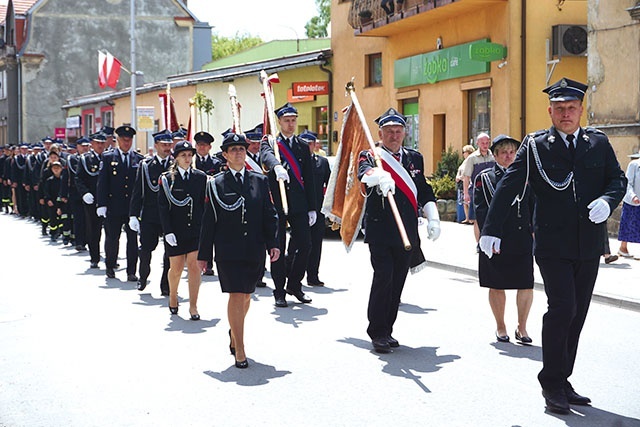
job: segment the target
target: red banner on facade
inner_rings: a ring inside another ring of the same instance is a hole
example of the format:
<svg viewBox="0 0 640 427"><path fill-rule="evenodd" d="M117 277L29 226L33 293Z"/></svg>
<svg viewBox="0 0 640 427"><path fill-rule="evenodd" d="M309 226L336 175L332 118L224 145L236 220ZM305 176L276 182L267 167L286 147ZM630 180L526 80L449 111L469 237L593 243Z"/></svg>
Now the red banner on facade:
<svg viewBox="0 0 640 427"><path fill-rule="evenodd" d="M329 81L316 81L314 82L292 82L292 91L294 96L301 96L324 95L329 95Z"/></svg>
<svg viewBox="0 0 640 427"><path fill-rule="evenodd" d="M65 139L66 135L66 128L54 128L54 132L55 138L61 139Z"/></svg>

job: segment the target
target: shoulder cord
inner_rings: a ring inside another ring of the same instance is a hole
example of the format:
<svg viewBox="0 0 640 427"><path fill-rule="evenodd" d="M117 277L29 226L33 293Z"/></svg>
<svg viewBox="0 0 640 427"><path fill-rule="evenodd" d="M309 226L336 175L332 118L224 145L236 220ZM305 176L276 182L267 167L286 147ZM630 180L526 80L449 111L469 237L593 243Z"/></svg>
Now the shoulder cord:
<svg viewBox="0 0 640 427"><path fill-rule="evenodd" d="M16 165L20 170L24 170L24 169L26 166L26 159L25 157L25 162L21 167L19 162L17 157L16 160L14 162Z"/></svg>
<svg viewBox="0 0 640 427"><path fill-rule="evenodd" d="M82 162L84 168L88 175L93 177L98 175L99 174L99 170L98 172L90 172L87 166L86 161L86 157L84 154L81 158L81 162Z"/></svg>
<svg viewBox="0 0 640 427"><path fill-rule="evenodd" d="M68 160L67 165L69 169L72 173L74 175L78 174L77 173L77 166L75 170L73 169L71 159Z"/></svg>
<svg viewBox="0 0 640 427"><path fill-rule="evenodd" d="M191 196L186 197L184 200L179 200L172 196L172 189L175 181L172 178L172 182L170 186L165 176L161 177L162 182L162 186L165 194L169 203L169 209L171 209L171 205L175 205L179 207L183 207L189 205L190 209L190 216L192 216L193 208L193 200Z"/></svg>
<svg viewBox="0 0 640 427"><path fill-rule="evenodd" d="M529 141L528 147L531 147L536 165L539 172L544 181L548 183L552 188L558 191L564 191L570 185L573 180L574 175L573 170L569 173L563 182L559 182L551 180L547 175L543 168L536 146L535 142L531 136L532 135L528 135ZM529 174L529 156L527 152L527 178L525 182L528 182ZM526 185L525 184L522 194L517 197L520 202L524 197L526 189Z"/></svg>
<svg viewBox="0 0 640 427"><path fill-rule="evenodd" d="M495 192L495 189L490 179L489 178L488 173L482 173L481 176L483 195L488 208Z"/></svg>
<svg viewBox="0 0 640 427"><path fill-rule="evenodd" d="M215 183L215 179L210 179L208 182L208 187L213 195L210 199L215 212L215 207L213 203L214 197L221 208L229 212L235 211L240 208L241 210L241 222L244 223L245 201L244 196L240 196L233 204L227 204L222 201L219 196ZM217 214L216 217L217 220Z"/></svg>
<svg viewBox="0 0 640 427"><path fill-rule="evenodd" d="M158 183L157 185L153 185L151 181L150 176L148 169L148 163L143 161L142 166L142 172L143 176L142 185L142 194L144 198L144 191L145 187L144 183L146 180L146 183L149 188L152 192L157 193L159 190L160 184Z"/></svg>

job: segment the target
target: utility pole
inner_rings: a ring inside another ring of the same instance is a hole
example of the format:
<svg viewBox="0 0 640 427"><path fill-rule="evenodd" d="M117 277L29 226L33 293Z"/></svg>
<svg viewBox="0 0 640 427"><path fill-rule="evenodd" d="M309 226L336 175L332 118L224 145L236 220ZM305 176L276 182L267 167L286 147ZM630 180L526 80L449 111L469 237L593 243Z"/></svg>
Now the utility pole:
<svg viewBox="0 0 640 427"><path fill-rule="evenodd" d="M131 91L130 95L131 101L131 126L135 128L137 124L136 97L137 86L136 81L136 77L137 73L135 60L136 56L135 49L136 49L135 24L135 0L130 0L130 11L131 55L131 73L130 77L131 85Z"/></svg>

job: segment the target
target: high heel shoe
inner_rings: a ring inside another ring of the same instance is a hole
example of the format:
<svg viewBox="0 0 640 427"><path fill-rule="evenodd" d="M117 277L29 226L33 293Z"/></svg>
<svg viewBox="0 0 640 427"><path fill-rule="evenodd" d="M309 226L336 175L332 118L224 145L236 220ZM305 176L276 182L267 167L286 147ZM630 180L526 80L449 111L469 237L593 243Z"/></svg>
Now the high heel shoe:
<svg viewBox="0 0 640 427"><path fill-rule="evenodd" d="M200 319L200 315L196 313L197 314L190 314L190 320L195 321L201 320Z"/></svg>
<svg viewBox="0 0 640 427"><path fill-rule="evenodd" d="M236 358L235 363L235 367L241 369L249 368L248 367L249 365L247 359L246 359L242 361L238 361Z"/></svg>
<svg viewBox="0 0 640 427"><path fill-rule="evenodd" d="M498 334L498 331L495 332L495 333L497 341L500 342L508 342L510 341L510 337L507 335L502 335L502 336Z"/></svg>
<svg viewBox="0 0 640 427"><path fill-rule="evenodd" d="M229 349L231 354L235 356L235 348L231 345L233 344L232 342L231 333L231 329L229 329L229 334L230 340Z"/></svg>
<svg viewBox="0 0 640 427"><path fill-rule="evenodd" d="M516 340L524 344L530 344L532 343L532 339L531 338L527 336L523 336L520 334L518 329L516 329L515 332L515 336Z"/></svg>
<svg viewBox="0 0 640 427"><path fill-rule="evenodd" d="M170 313L173 315L177 315L178 313L178 306L174 307L169 306Z"/></svg>

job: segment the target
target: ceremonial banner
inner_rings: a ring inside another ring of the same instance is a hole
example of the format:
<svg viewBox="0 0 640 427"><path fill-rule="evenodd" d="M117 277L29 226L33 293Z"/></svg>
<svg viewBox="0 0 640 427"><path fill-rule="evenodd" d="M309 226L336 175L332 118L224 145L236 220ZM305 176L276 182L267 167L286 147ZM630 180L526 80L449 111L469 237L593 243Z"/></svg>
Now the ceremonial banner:
<svg viewBox="0 0 640 427"><path fill-rule="evenodd" d="M169 131L174 132L180 129L179 123L177 117L173 99L170 96L169 112L170 110L170 121L167 120L168 116L167 111L167 93L158 93L161 108L162 116L162 125L164 125L166 129L171 130Z"/></svg>
<svg viewBox="0 0 640 427"><path fill-rule="evenodd" d="M327 188L322 211L330 220L341 225L340 233L342 241L347 251L350 250L360 230L363 217L364 194L361 188L361 182L357 179L359 153L364 150L368 150L370 146L358 115L352 103L347 109L344 117L340 143L337 151L336 157Z"/></svg>

